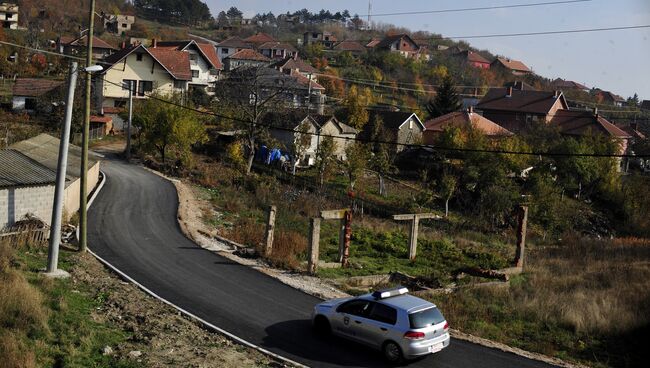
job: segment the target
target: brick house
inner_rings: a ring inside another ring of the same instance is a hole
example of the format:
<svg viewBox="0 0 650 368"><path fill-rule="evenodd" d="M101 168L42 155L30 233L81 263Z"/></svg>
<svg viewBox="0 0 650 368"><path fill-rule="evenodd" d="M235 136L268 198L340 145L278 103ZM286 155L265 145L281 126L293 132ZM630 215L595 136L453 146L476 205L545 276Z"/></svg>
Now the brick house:
<svg viewBox="0 0 650 368"><path fill-rule="evenodd" d="M523 62L516 60L501 57L497 57L491 64L491 68L497 70L502 70L517 76L521 76L530 74L533 72Z"/></svg>
<svg viewBox="0 0 650 368"><path fill-rule="evenodd" d="M455 57L460 59L469 65L476 68L483 69L490 69L490 65L491 65L490 61L485 58L479 54L470 50L465 50L460 52L453 55Z"/></svg>
<svg viewBox="0 0 650 368"><path fill-rule="evenodd" d="M466 131L473 129L479 131L489 138L500 138L514 135L513 133L477 113L471 107L464 111L451 112L445 115L429 120L424 123L426 129L423 134L423 140L424 144L433 145L437 137L441 135L447 128L457 128Z"/></svg>

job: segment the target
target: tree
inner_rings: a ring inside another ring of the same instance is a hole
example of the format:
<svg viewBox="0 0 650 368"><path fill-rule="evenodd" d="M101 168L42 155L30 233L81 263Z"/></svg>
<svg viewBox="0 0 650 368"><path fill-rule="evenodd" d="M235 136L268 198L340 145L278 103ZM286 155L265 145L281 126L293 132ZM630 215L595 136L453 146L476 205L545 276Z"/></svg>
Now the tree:
<svg viewBox="0 0 650 368"><path fill-rule="evenodd" d="M195 113L179 106L168 103L160 100L167 100L179 105L182 98L178 95L164 96L154 94L152 98L143 101L135 106L133 125L140 129L142 149L145 152L155 152L159 154L163 163L165 165L168 151L172 151L182 164L188 167L191 163L191 146L197 143L204 143L207 139L205 128L198 118Z"/></svg>
<svg viewBox="0 0 650 368"><path fill-rule="evenodd" d="M368 165L369 153L365 145L359 142L354 142L345 148L346 158L344 165L349 181L350 190L354 191L356 182L358 178L363 172Z"/></svg>
<svg viewBox="0 0 650 368"><path fill-rule="evenodd" d="M246 174L250 174L255 154L256 146L260 139L268 135L268 126L262 125L262 118L270 112L276 112L286 105L286 95L291 92L290 86L292 78L270 68L262 67L241 67L231 72L228 78L220 80L216 83L216 97L220 102L215 108L219 114L229 116L229 120L234 121L236 126L241 130L247 161L245 170Z"/></svg>
<svg viewBox="0 0 650 368"><path fill-rule="evenodd" d="M230 20L242 19L243 17L243 12L238 9L239 8L232 6L226 13L226 14Z"/></svg>
<svg viewBox="0 0 650 368"><path fill-rule="evenodd" d="M383 120L377 115L372 123L371 135L371 139L373 142L372 153L370 157L370 167L377 172L379 183L379 193L382 197L386 195L386 190L384 180L385 177L393 172L395 168L394 164L396 153L396 146L379 142L385 142L393 140L389 133L384 129Z"/></svg>
<svg viewBox="0 0 650 368"><path fill-rule="evenodd" d="M451 175L444 175L440 181L439 186L439 192L442 197L445 201L445 217L448 217L449 209L449 202L456 190L457 180L455 176Z"/></svg>
<svg viewBox="0 0 650 368"><path fill-rule="evenodd" d="M629 106L638 107L639 105L639 98L637 93L635 93L632 97L628 97L627 102L627 103Z"/></svg>
<svg viewBox="0 0 650 368"><path fill-rule="evenodd" d="M337 145L332 136L324 137L323 138L320 143L316 155L316 167L318 172L319 180L319 184L321 188L323 187L326 179L333 173L334 165L336 161L335 153L337 148Z"/></svg>
<svg viewBox="0 0 650 368"><path fill-rule="evenodd" d="M454 81L450 75L446 75L436 90L436 96L431 100L427 106L427 110L431 118L435 118L451 112L458 111L462 106L459 95L454 86Z"/></svg>
<svg viewBox="0 0 650 368"><path fill-rule="evenodd" d="M347 120L349 125L356 129L361 130L366 123L367 123L369 119L369 115L366 107L364 104L364 99L359 92L356 86L352 85L349 89L347 96L345 100L345 104L347 109L348 116Z"/></svg>
<svg viewBox="0 0 650 368"><path fill-rule="evenodd" d="M297 166L299 163L300 157L301 159L311 145L313 135L309 134L310 128L310 124L305 121L298 127L298 131L295 135L295 138L293 142L292 152L294 157L293 168L293 175L295 175Z"/></svg>

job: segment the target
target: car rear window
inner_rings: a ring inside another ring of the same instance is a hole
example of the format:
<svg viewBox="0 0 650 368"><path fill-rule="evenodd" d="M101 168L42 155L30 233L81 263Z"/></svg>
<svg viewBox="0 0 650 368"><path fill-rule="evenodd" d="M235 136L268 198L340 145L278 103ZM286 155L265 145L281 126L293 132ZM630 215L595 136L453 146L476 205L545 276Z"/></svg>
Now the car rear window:
<svg viewBox="0 0 650 368"><path fill-rule="evenodd" d="M435 307L409 314L410 327L414 329L424 328L428 326L438 324L446 320L445 319L439 310Z"/></svg>

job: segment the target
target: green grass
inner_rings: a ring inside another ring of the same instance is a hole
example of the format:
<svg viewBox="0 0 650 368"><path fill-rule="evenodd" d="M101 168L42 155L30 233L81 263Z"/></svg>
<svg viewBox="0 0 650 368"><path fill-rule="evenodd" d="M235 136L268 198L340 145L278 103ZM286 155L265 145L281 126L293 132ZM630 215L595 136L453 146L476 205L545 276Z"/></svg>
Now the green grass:
<svg viewBox="0 0 650 368"><path fill-rule="evenodd" d="M44 278L41 270L46 264L46 256L42 248L35 251L17 251L15 258L16 270L42 295L43 305L47 315L47 329L36 336L27 335L19 331L14 331L23 344L35 354L37 366L72 367L137 367L142 365L138 363L124 360L117 360L110 356L103 356L102 350L104 346L114 347L130 338L129 334L109 325L95 322L90 314L105 301L105 294L94 295L94 291L89 286L82 283L73 283L72 279L56 280ZM70 269L77 261L77 254L62 251L59 265L60 269Z"/></svg>

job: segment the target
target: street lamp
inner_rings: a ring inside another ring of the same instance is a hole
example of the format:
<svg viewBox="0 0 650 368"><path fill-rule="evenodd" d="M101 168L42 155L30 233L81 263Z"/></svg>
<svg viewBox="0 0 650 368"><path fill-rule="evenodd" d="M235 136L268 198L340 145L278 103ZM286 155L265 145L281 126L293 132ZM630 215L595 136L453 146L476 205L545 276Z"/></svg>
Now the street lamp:
<svg viewBox="0 0 650 368"><path fill-rule="evenodd" d="M66 113L64 123L62 128L59 149L56 178L54 198L50 231L48 258L48 264L46 270L46 275L52 277L67 277L68 275L64 270L58 270L58 259L61 236L61 228L64 192L65 188L65 181L67 169L67 160L69 144L70 129L73 107L74 95L79 69L76 62L72 62L70 69L68 92L68 98L66 104ZM99 65L93 65L81 70L90 74L102 71L103 67Z"/></svg>

